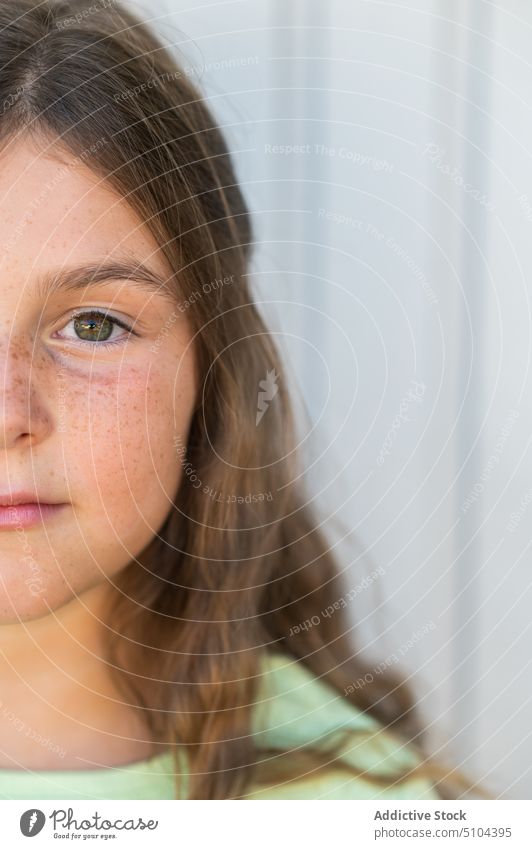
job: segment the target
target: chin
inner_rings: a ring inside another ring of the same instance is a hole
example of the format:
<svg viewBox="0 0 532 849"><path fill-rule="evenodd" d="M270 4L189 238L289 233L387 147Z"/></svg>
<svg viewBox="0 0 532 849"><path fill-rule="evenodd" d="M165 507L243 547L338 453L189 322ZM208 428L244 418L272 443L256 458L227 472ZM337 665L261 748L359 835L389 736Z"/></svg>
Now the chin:
<svg viewBox="0 0 532 849"><path fill-rule="evenodd" d="M71 601L74 597L74 592L63 584L53 590L48 586L22 578L18 581L7 581L3 575L0 585L0 626L10 624L33 621L45 617L58 610Z"/></svg>

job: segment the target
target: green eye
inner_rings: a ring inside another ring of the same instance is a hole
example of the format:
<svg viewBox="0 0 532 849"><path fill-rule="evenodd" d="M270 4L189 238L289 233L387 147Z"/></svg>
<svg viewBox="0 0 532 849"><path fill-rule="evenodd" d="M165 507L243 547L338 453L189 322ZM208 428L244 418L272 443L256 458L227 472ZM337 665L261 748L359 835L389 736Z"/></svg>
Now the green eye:
<svg viewBox="0 0 532 849"><path fill-rule="evenodd" d="M117 317L110 315L105 311L97 309L92 309L72 315L65 329L69 328L68 332L59 333L58 337L74 343L92 345L96 348L99 343L106 343L107 347L121 345L130 338L138 335L126 322ZM119 334L113 332L120 327L124 332Z"/></svg>
<svg viewBox="0 0 532 849"><path fill-rule="evenodd" d="M74 319L74 329L79 338L88 341L96 342L108 340L112 333L115 323L112 319L100 313L88 313L84 315L89 317L78 317Z"/></svg>

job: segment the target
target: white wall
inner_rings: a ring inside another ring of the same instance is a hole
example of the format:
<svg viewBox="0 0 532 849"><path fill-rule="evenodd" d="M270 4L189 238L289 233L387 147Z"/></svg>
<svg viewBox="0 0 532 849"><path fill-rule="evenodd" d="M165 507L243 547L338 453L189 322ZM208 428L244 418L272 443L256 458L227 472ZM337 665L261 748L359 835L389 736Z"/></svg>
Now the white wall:
<svg viewBox="0 0 532 849"><path fill-rule="evenodd" d="M189 7L179 0L144 5L166 35L198 65L207 64L202 85L228 136L241 179L256 217L257 247L253 276L258 294L301 385L313 432L307 455L309 474L326 514L337 514L354 536L338 548L350 587L378 565L385 568L375 593L366 589L349 607L368 657L378 663L421 629L402 661L412 674L435 746L484 780L493 792L528 799L532 788L532 741L526 720L530 703L530 539L532 479L529 451L530 314L527 279L532 231L532 187L530 179L532 7L524 0L495 4L479 0L411 0L407 3L336 0L217 2ZM273 145L304 145L298 153L274 152ZM506 528L516 510L520 521Z"/></svg>

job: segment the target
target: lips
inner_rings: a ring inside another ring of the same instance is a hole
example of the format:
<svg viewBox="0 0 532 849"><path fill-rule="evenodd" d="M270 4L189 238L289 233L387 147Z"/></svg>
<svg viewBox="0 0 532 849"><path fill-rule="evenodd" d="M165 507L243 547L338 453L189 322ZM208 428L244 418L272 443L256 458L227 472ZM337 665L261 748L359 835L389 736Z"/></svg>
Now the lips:
<svg viewBox="0 0 532 849"><path fill-rule="evenodd" d="M20 531L31 528L51 519L67 507L66 503L27 502L27 498L33 498L37 497L28 493L23 496L19 494L15 498L23 497L26 501L14 503L15 497L6 500L5 496L3 500L11 502L7 504L0 504L0 530L13 530Z"/></svg>

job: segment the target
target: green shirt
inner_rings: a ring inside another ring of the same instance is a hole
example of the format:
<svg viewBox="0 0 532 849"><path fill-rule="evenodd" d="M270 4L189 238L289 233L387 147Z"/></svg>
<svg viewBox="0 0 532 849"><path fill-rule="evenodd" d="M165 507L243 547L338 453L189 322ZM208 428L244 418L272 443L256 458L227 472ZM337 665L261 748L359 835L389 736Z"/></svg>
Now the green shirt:
<svg viewBox="0 0 532 849"><path fill-rule="evenodd" d="M363 771L385 773L418 763L418 757L409 746L393 741L374 718L355 708L349 701L323 681L317 678L302 664L282 654L271 654L265 659L261 687L254 713L253 734L259 748L276 748L294 750L307 746L316 747L327 734L347 728L359 732L343 750L343 758ZM175 799L173 757L168 749L146 760L120 766L81 770L48 770L0 769L0 799ZM263 789L250 786L244 798L252 799L439 799L429 781L418 778L381 788L336 766L323 773ZM181 759L182 785L181 798L186 798L186 763L183 755Z"/></svg>

